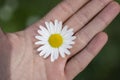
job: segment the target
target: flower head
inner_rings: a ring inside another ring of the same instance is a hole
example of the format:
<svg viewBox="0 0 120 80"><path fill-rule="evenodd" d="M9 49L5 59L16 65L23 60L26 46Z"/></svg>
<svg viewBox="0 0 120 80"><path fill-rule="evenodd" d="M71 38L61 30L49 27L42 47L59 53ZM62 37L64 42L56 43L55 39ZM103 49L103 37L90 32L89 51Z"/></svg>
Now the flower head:
<svg viewBox="0 0 120 80"><path fill-rule="evenodd" d="M38 35L34 37L40 41L35 42L36 45L40 45L40 47L36 50L41 53L38 54L41 56L43 56L43 58L48 58L46 57L51 56L51 62L53 62L60 56L64 58L66 54L67 55L71 55L70 54L69 48L70 49L72 48L72 44L74 44L74 41L76 37L72 35L75 33L73 33L73 29L68 29L68 27L66 26L63 27L62 22L57 20L55 20L54 23L50 22L45 22L45 26L41 26L40 24L39 28L40 28L38 31L39 35Z"/></svg>

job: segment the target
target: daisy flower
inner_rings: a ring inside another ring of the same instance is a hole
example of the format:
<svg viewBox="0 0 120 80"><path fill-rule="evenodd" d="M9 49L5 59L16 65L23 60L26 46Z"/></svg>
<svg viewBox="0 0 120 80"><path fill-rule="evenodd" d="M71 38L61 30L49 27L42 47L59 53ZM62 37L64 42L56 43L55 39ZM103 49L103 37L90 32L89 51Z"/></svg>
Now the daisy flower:
<svg viewBox="0 0 120 80"><path fill-rule="evenodd" d="M66 26L63 27L63 25L61 21L55 20L53 24L53 22L45 22L45 26L41 26L40 24L38 31L37 31L39 35L35 36L35 38L39 41L35 42L36 45L40 45L40 47L36 50L38 51L40 56L43 56L43 58L46 58L50 56L51 58L51 62L53 62L58 59L59 55L60 56L64 58L66 55L70 55L70 53L69 49L73 48L72 47L72 44L76 43L74 41L76 37L72 35L75 33L73 33L73 29L70 29Z"/></svg>

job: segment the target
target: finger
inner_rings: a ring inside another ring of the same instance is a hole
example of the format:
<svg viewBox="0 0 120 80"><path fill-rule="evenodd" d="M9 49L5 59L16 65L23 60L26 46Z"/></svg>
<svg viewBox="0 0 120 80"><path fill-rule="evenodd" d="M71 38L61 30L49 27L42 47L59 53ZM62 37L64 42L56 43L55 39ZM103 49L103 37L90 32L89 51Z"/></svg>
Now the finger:
<svg viewBox="0 0 120 80"><path fill-rule="evenodd" d="M99 15L94 18L96 19L94 19L86 26L74 35L77 37L75 41L76 44L77 42L77 45L73 45L73 48L70 50L72 54L69 56L67 57L69 58L74 55L78 52L79 52L79 50L83 49L88 43L97 33L102 31L105 27L107 27L110 22L116 17L120 10L119 4L115 2L111 2Z"/></svg>
<svg viewBox="0 0 120 80"><path fill-rule="evenodd" d="M36 23L35 24L36 26L40 24L44 24L45 21L52 21L56 19L57 19L64 22L66 19L67 19L73 14L86 3L90 0L63 0L63 1L50 11L46 16Z"/></svg>
<svg viewBox="0 0 120 80"><path fill-rule="evenodd" d="M60 3L54 8L44 17L39 21L35 23L26 29L26 31L30 36L30 38L31 36L34 43L36 40L35 38L34 40L34 36L37 34L37 30L39 25L43 25L44 26L46 21L49 22L47 21L52 21L56 19L63 22L66 20L79 9L90 0L62 0L62 2Z"/></svg>
<svg viewBox="0 0 120 80"><path fill-rule="evenodd" d="M0 38L4 36L4 34L1 28L0 29Z"/></svg>
<svg viewBox="0 0 120 80"><path fill-rule="evenodd" d="M114 1L110 3L102 12L89 23L86 27L81 30L81 34L82 33L86 32L84 33L89 34L89 38L91 38L97 33L105 29L111 22L111 20L112 22L114 18L119 14L120 10L120 5L116 2Z"/></svg>
<svg viewBox="0 0 120 80"><path fill-rule="evenodd" d="M74 32L75 32L80 29L90 20L99 12L111 1L113 0L91 0L89 3L80 10L68 20L65 24L65 25L69 25L69 27L74 28Z"/></svg>
<svg viewBox="0 0 120 80"><path fill-rule="evenodd" d="M107 35L104 33L102 32L97 35L96 36L84 50L72 58L71 59L66 65L65 71L67 76L69 79L67 80L72 80L77 74L83 70L84 70L84 69L90 62L98 53L103 47L107 41Z"/></svg>

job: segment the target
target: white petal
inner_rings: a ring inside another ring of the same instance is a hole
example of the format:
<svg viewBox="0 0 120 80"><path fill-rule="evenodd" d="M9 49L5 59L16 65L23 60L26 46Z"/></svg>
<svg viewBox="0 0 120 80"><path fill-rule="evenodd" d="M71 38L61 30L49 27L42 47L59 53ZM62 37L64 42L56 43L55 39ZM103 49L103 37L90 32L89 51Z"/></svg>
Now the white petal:
<svg viewBox="0 0 120 80"><path fill-rule="evenodd" d="M47 52L44 56L43 58L47 58L51 53L51 49L49 48L47 48L46 51Z"/></svg>
<svg viewBox="0 0 120 80"><path fill-rule="evenodd" d="M40 32L38 31L40 34L44 35L49 36L49 34L50 34L46 28L42 27L41 28Z"/></svg>
<svg viewBox="0 0 120 80"><path fill-rule="evenodd" d="M62 58L66 58L65 57L64 51L62 47L60 47L59 50L60 55Z"/></svg>
<svg viewBox="0 0 120 80"><path fill-rule="evenodd" d="M62 21L60 21L57 26L58 26L57 31L59 33L61 33L62 29Z"/></svg>
<svg viewBox="0 0 120 80"><path fill-rule="evenodd" d="M54 52L52 49L51 56L51 62L54 62L55 61Z"/></svg>
<svg viewBox="0 0 120 80"><path fill-rule="evenodd" d="M71 42L69 43L71 44L75 44L75 42L73 41Z"/></svg>
<svg viewBox="0 0 120 80"><path fill-rule="evenodd" d="M49 34L48 30L44 27L43 26L39 26L39 27L41 30L42 31L43 31L48 34Z"/></svg>
<svg viewBox="0 0 120 80"><path fill-rule="evenodd" d="M73 37L65 38L64 37L64 42L68 43L73 44L76 42L74 41L76 38L74 35Z"/></svg>
<svg viewBox="0 0 120 80"><path fill-rule="evenodd" d="M44 50L40 52L39 55L40 56L41 56L45 55L45 51Z"/></svg>
<svg viewBox="0 0 120 80"><path fill-rule="evenodd" d="M72 32L75 30L72 28L71 28L67 31Z"/></svg>
<svg viewBox="0 0 120 80"><path fill-rule="evenodd" d="M58 25L58 20L56 18L54 22L56 26L57 23Z"/></svg>
<svg viewBox="0 0 120 80"><path fill-rule="evenodd" d="M76 37L75 36L69 37L64 37L63 35L63 39L67 41L72 41L76 39Z"/></svg>
<svg viewBox="0 0 120 80"><path fill-rule="evenodd" d="M72 36L71 40L75 40L76 38L76 36Z"/></svg>
<svg viewBox="0 0 120 80"><path fill-rule="evenodd" d="M71 38L73 36L72 33L67 33L62 36L66 38Z"/></svg>
<svg viewBox="0 0 120 80"><path fill-rule="evenodd" d="M51 53L49 52L45 54L43 58L47 58Z"/></svg>
<svg viewBox="0 0 120 80"><path fill-rule="evenodd" d="M47 22L45 22L45 24L49 32L50 34L51 32L50 24Z"/></svg>
<svg viewBox="0 0 120 80"><path fill-rule="evenodd" d="M51 61L52 62L54 62L57 58L58 60L59 54L59 53L57 48L52 48Z"/></svg>
<svg viewBox="0 0 120 80"><path fill-rule="evenodd" d="M45 33L44 31L38 30L38 33L44 37L44 38L48 38L50 34Z"/></svg>
<svg viewBox="0 0 120 80"><path fill-rule="evenodd" d="M39 41L34 43L37 45L42 45L48 43L44 41Z"/></svg>
<svg viewBox="0 0 120 80"><path fill-rule="evenodd" d="M73 47L70 45L62 44L64 45L60 46L68 49L71 49Z"/></svg>
<svg viewBox="0 0 120 80"><path fill-rule="evenodd" d="M49 31L46 28L40 25L39 27L42 30L38 31L39 34L41 35L41 33L44 33L44 35L48 36L50 34ZM42 32L41 31L42 31ZM41 33L40 33L41 32Z"/></svg>
<svg viewBox="0 0 120 80"><path fill-rule="evenodd" d="M52 22L50 22L51 34L55 33L54 27L55 29L55 27Z"/></svg>
<svg viewBox="0 0 120 80"><path fill-rule="evenodd" d="M67 30L67 33L73 33L73 28L71 28Z"/></svg>
<svg viewBox="0 0 120 80"><path fill-rule="evenodd" d="M63 28L61 32L62 35L64 36L67 32L68 27L66 26L64 27Z"/></svg>
<svg viewBox="0 0 120 80"><path fill-rule="evenodd" d="M55 60L58 59L59 55L58 49L56 48L54 53L55 55L54 54Z"/></svg>
<svg viewBox="0 0 120 80"><path fill-rule="evenodd" d="M40 36L35 36L35 38L42 41L46 41L46 39L44 37Z"/></svg>
<svg viewBox="0 0 120 80"><path fill-rule="evenodd" d="M71 54L69 50L68 49L64 49L64 52L68 55L70 55Z"/></svg>
<svg viewBox="0 0 120 80"><path fill-rule="evenodd" d="M62 36L66 37L64 38L69 37L73 37L71 36L75 33L71 32L68 32Z"/></svg>
<svg viewBox="0 0 120 80"><path fill-rule="evenodd" d="M46 48L50 48L49 47L48 45L44 45L40 47L37 49L38 52L46 49Z"/></svg>
<svg viewBox="0 0 120 80"><path fill-rule="evenodd" d="M71 36L75 34L73 32L69 32L68 30L67 34L68 34Z"/></svg>
<svg viewBox="0 0 120 80"><path fill-rule="evenodd" d="M64 44L75 44L75 42L70 40L64 40Z"/></svg>
<svg viewBox="0 0 120 80"><path fill-rule="evenodd" d="M55 28L53 29L55 29L55 33L58 33L58 20L55 20L54 23Z"/></svg>

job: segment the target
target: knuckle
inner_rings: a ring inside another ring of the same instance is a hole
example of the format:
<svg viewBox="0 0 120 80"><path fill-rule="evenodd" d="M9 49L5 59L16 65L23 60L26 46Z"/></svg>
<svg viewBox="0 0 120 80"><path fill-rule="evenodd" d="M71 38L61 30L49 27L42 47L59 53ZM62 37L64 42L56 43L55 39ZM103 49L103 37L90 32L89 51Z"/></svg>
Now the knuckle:
<svg viewBox="0 0 120 80"><path fill-rule="evenodd" d="M82 29L84 30L81 30L80 34L82 35L82 39L83 38L85 43L86 43L91 39L91 35L93 35L86 29Z"/></svg>
<svg viewBox="0 0 120 80"><path fill-rule="evenodd" d="M103 16L99 16L98 19L99 22L104 26L109 24L108 20L105 19L107 18Z"/></svg>
<svg viewBox="0 0 120 80"><path fill-rule="evenodd" d="M80 32L76 33L77 41L76 43L79 43L81 47L81 48L85 47L90 40L91 38L88 32L86 31L78 31Z"/></svg>
<svg viewBox="0 0 120 80"><path fill-rule="evenodd" d="M74 13L74 10L72 6L69 2L70 1L64 0L60 5L60 7L63 9L61 10L65 10L63 11L69 13Z"/></svg>
<svg viewBox="0 0 120 80"><path fill-rule="evenodd" d="M86 41L83 39L79 33L79 31L76 35L77 40L76 43L80 43L79 44L81 48L85 46L83 45L86 45Z"/></svg>
<svg viewBox="0 0 120 80"><path fill-rule="evenodd" d="M113 0L95 0L97 1L101 4L99 5L105 5L109 3L109 2Z"/></svg>
<svg viewBox="0 0 120 80"><path fill-rule="evenodd" d="M89 15L90 14L86 13L81 12L81 13L75 15L74 19L77 25L81 26L81 27L85 25L85 24L88 20Z"/></svg>
<svg viewBox="0 0 120 80"><path fill-rule="evenodd" d="M77 16L77 14L71 19L74 20L75 24L74 22L75 25L73 26L79 26L80 29L84 24L84 20L81 20L81 18Z"/></svg>
<svg viewBox="0 0 120 80"><path fill-rule="evenodd" d="M81 24L85 24L89 19L90 16L89 11L81 11L78 15L77 13L77 17L81 19Z"/></svg>
<svg viewBox="0 0 120 80"><path fill-rule="evenodd" d="M81 64L82 64L78 57L76 57L73 62L74 62L75 65L73 66L79 66ZM76 70L81 72L82 71L83 71L85 67L83 66L85 65L81 65L80 67L76 67Z"/></svg>
<svg viewBox="0 0 120 80"><path fill-rule="evenodd" d="M95 54L95 53L94 49L89 47L88 49L87 46L85 50L84 48L85 53L91 57L97 56Z"/></svg>

